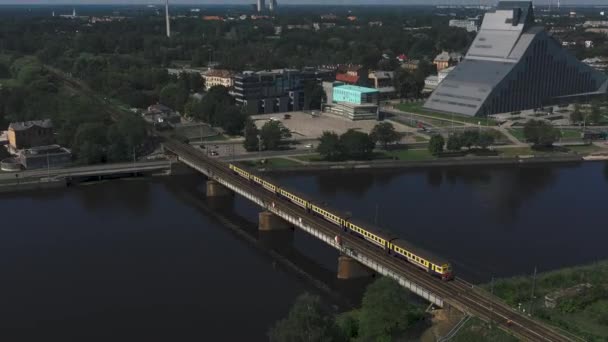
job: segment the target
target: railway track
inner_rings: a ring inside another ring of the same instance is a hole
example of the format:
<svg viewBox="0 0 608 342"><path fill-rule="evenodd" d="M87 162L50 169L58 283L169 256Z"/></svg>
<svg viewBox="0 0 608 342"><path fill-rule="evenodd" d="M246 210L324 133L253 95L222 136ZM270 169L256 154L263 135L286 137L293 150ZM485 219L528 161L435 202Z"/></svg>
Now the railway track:
<svg viewBox="0 0 608 342"><path fill-rule="evenodd" d="M207 157L192 147L178 142L170 141L164 145L182 158L186 158L206 169L212 174L224 179L249 192L254 193L266 203L273 204L286 213L301 218L304 223L315 226L318 230L330 237L340 235L344 245L354 249L359 253L398 273L406 274L408 279L438 295L448 304L471 315L491 323L504 330L526 341L559 342L584 341L574 336L567 336L565 332L558 331L509 307L506 303L470 283L458 278L453 281L445 282L428 274L419 268L411 264L400 260L388 254L383 250L354 235L346 234L337 226L319 217L310 214L300 207L285 199L278 197L231 172L224 163Z"/></svg>

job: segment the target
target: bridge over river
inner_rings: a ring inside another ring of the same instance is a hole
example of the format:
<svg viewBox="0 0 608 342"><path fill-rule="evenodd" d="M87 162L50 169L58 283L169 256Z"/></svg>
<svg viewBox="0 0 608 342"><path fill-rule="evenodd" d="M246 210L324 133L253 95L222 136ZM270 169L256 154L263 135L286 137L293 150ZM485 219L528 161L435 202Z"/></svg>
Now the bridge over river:
<svg viewBox="0 0 608 342"><path fill-rule="evenodd" d="M340 263L356 264L355 268L362 265L380 274L393 278L403 286L437 306L447 308L451 307L491 323L525 341L577 341L581 339L549 326L515 310L498 298L458 277L452 281L443 281L424 272L414 265L392 256L376 246L360 238L343 233L339 227L319 217L309 213L301 207L274 194L234 173L225 162L208 157L189 145L170 140L164 143L165 152L177 155L178 160L208 177L207 196L220 196L233 192L242 196L262 207L266 218L270 218L269 222L286 222L312 235L323 242L341 252ZM342 241L336 242L335 236L342 236Z"/></svg>

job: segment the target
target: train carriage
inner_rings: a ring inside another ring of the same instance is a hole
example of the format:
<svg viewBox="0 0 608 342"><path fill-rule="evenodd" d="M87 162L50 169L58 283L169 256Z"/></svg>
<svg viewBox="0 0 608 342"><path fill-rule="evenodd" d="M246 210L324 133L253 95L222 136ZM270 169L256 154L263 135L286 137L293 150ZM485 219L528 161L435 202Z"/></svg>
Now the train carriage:
<svg viewBox="0 0 608 342"><path fill-rule="evenodd" d="M290 189L289 190L283 187L280 187L277 192L280 196L297 205L308 211L310 206L309 204L310 202L303 196L297 192L294 191Z"/></svg>
<svg viewBox="0 0 608 342"><path fill-rule="evenodd" d="M440 277L444 280L450 280L454 278L451 265L447 260L419 247L418 247L407 241L402 239L396 239L390 242L390 250L398 257L406 260L429 273Z"/></svg>
<svg viewBox="0 0 608 342"><path fill-rule="evenodd" d="M397 238L395 234L380 228L356 219L351 218L347 220L344 224L345 229L358 236L372 243L381 248L388 250L390 246L390 241Z"/></svg>

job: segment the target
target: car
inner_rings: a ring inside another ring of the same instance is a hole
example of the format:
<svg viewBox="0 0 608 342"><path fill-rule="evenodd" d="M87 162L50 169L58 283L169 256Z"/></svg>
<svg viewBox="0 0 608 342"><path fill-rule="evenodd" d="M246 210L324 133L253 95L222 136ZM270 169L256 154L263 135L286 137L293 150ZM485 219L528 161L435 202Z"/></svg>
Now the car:
<svg viewBox="0 0 608 342"><path fill-rule="evenodd" d="M219 153L216 151L211 151L210 154L212 156L219 156Z"/></svg>
<svg viewBox="0 0 608 342"><path fill-rule="evenodd" d="M304 146L306 147L304 148L311 149L313 148L313 144L308 144Z"/></svg>
<svg viewBox="0 0 608 342"><path fill-rule="evenodd" d="M279 119L275 117L272 117L268 120L273 121L281 121Z"/></svg>
<svg viewBox="0 0 608 342"><path fill-rule="evenodd" d="M203 144L202 144L198 146L200 147L198 148L202 149L206 149L206 146Z"/></svg>

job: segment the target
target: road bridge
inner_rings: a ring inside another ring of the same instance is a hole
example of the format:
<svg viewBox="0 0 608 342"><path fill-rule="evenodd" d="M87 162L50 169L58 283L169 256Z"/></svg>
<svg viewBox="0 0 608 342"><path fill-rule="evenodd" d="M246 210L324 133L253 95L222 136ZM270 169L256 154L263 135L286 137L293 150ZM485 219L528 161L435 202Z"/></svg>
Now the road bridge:
<svg viewBox="0 0 608 342"><path fill-rule="evenodd" d="M446 282L430 275L411 264L389 255L384 251L368 242L355 236L345 235L339 227L319 217L310 214L300 207L271 193L263 188L233 173L225 163L208 157L193 147L174 141L166 141L164 145L165 151L176 155L178 160L205 175L209 178L208 193L221 194L229 190L242 196L255 203L265 210L306 232L351 258L380 274L393 278L401 285L436 305L442 307L453 307L469 315L477 317L513 334L523 340L528 341L562 342L580 340L523 314L510 307L502 301L479 288L459 278ZM336 242L335 236L342 236L341 243ZM219 187L226 187L225 191L220 191Z"/></svg>
<svg viewBox="0 0 608 342"><path fill-rule="evenodd" d="M168 160L157 160L155 161L143 161L107 164L103 164L62 168L52 168L46 169L30 170L19 172L0 172L0 186L8 186L31 183L50 182L54 182L66 179L89 177L98 177L115 176L138 173L171 173L172 162Z"/></svg>

